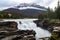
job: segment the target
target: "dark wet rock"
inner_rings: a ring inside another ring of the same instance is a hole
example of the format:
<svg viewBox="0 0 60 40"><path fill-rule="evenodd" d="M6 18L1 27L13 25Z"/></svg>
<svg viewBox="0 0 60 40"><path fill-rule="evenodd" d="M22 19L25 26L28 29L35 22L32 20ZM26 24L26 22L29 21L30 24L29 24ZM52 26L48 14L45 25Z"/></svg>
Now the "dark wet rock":
<svg viewBox="0 0 60 40"><path fill-rule="evenodd" d="M11 39L11 40L25 40L25 39L28 40L29 39L29 40L35 40L35 35L36 34L35 31L32 30L17 30L17 31L7 31L7 32L2 32L0 34L2 34L0 35L2 38L1 38L2 40L8 40ZM3 37L1 35L4 35ZM3 37L4 37L4 38Z"/></svg>
<svg viewBox="0 0 60 40"><path fill-rule="evenodd" d="M39 27L43 29L48 30L50 32L52 32L53 28L53 25L54 27L55 23L49 23L48 20L35 20L34 23L36 23L37 27Z"/></svg>
<svg viewBox="0 0 60 40"><path fill-rule="evenodd" d="M18 23L23 24L21 22Z"/></svg>
<svg viewBox="0 0 60 40"><path fill-rule="evenodd" d="M44 29L47 29L50 25L47 20L44 20L43 25Z"/></svg>
<svg viewBox="0 0 60 40"><path fill-rule="evenodd" d="M9 21L5 22L0 22L0 31L4 31L2 30L6 31L4 30L8 31L12 31L17 30L17 24L18 26L17 22L12 21Z"/></svg>
<svg viewBox="0 0 60 40"><path fill-rule="evenodd" d="M37 24L37 27L42 27L44 25L42 23L44 22L41 20L34 20L36 21L32 21Z"/></svg>
<svg viewBox="0 0 60 40"><path fill-rule="evenodd" d="M55 23L55 26L60 26L60 23Z"/></svg>
<svg viewBox="0 0 60 40"><path fill-rule="evenodd" d="M49 28L47 27L51 25L46 21L48 20L35 20L37 21L33 21L36 23L37 27L41 27L41 28L45 29Z"/></svg>
<svg viewBox="0 0 60 40"><path fill-rule="evenodd" d="M5 38L7 36L1 35L0 34L0 39Z"/></svg>
<svg viewBox="0 0 60 40"><path fill-rule="evenodd" d="M18 30L20 31L16 31L20 34L29 35L33 34L35 37L36 32L32 30Z"/></svg>
<svg viewBox="0 0 60 40"><path fill-rule="evenodd" d="M21 36L16 36L18 37L11 39L14 40L35 40L35 36L33 35L19 35Z"/></svg>

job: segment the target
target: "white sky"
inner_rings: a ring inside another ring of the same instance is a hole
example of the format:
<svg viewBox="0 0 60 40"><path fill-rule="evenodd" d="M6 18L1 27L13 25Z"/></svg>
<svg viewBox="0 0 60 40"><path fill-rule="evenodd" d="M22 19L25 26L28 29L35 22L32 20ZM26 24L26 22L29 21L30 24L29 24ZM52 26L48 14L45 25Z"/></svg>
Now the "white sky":
<svg viewBox="0 0 60 40"><path fill-rule="evenodd" d="M48 7L48 6L53 9L56 5L57 7L57 0L0 0L0 10L8 8L13 6L18 5L21 3L34 3L38 4L42 6Z"/></svg>
<svg viewBox="0 0 60 40"><path fill-rule="evenodd" d="M55 0L49 5L48 5L50 8L54 10L55 8L55 7L59 6L57 5L58 1L59 0Z"/></svg>

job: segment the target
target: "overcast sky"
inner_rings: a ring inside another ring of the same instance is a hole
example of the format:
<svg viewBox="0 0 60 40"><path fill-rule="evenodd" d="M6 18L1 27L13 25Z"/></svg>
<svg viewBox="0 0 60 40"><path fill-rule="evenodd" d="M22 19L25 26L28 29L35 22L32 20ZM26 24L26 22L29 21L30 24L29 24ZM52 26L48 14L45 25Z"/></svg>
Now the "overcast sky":
<svg viewBox="0 0 60 40"><path fill-rule="evenodd" d="M48 7L49 6L51 8L55 8L53 7L57 6L57 1L59 0L0 0L0 10L4 9L15 6L15 5L19 5L21 3L34 3L38 4L42 6Z"/></svg>

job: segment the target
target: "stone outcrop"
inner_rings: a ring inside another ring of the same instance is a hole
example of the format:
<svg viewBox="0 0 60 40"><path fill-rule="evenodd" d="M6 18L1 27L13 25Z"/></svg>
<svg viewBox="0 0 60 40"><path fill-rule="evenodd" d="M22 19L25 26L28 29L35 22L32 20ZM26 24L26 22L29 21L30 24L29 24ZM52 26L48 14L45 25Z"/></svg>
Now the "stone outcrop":
<svg viewBox="0 0 60 40"><path fill-rule="evenodd" d="M54 30L55 27L57 30L59 29L60 30L60 28L59 28L60 27L60 23L49 23L49 20L36 20L32 22L36 23L37 27L43 28L42 29L48 30L49 32L53 32L53 29L55 32L56 30ZM56 27L58 27L57 29ZM58 26L59 26L59 27Z"/></svg>
<svg viewBox="0 0 60 40"><path fill-rule="evenodd" d="M35 31L31 30L18 30L16 31L10 32L8 31L3 33L2 31L0 34L1 37L0 38L2 40L35 40L35 33L36 35ZM3 35L5 36L2 36Z"/></svg>
<svg viewBox="0 0 60 40"><path fill-rule="evenodd" d="M36 21L32 21L37 24L38 27L43 27L43 21L41 20L34 20Z"/></svg>
<svg viewBox="0 0 60 40"><path fill-rule="evenodd" d="M53 23L49 23L48 20L37 20L33 22L36 23L37 27L41 27L41 28L49 31L52 32L53 28L52 26L56 25Z"/></svg>
<svg viewBox="0 0 60 40"><path fill-rule="evenodd" d="M0 22L0 31L4 31L2 30L6 31L4 30L11 31L17 30L17 26L18 24L16 22L12 21L9 21L5 22Z"/></svg>
<svg viewBox="0 0 60 40"><path fill-rule="evenodd" d="M17 27L18 24L16 22L8 21L6 22L0 22L0 40L35 40L35 36L36 32L32 30L18 30ZM21 25L21 22L20 23Z"/></svg>

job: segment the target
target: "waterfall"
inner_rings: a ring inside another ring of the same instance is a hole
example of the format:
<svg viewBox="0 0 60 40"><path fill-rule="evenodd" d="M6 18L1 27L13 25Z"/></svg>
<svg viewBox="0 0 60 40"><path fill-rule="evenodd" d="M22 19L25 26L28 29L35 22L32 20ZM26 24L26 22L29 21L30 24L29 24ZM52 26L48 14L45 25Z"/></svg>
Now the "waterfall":
<svg viewBox="0 0 60 40"><path fill-rule="evenodd" d="M23 30L34 30L36 33L36 39L39 40L39 38L46 37L50 37L51 35L51 33L50 32L39 27L37 27L37 26L33 21L27 20L29 21L21 21L21 23L18 22L18 29Z"/></svg>
<svg viewBox="0 0 60 40"><path fill-rule="evenodd" d="M37 27L37 26L33 21L38 19L14 19L10 20L12 19L8 19L4 21L16 21L18 24L18 30L34 30L36 33L35 38L36 36L36 40L39 40L39 38L48 37L52 36L51 35L51 33L50 32L39 27ZM20 22L21 22L21 23L20 24Z"/></svg>

